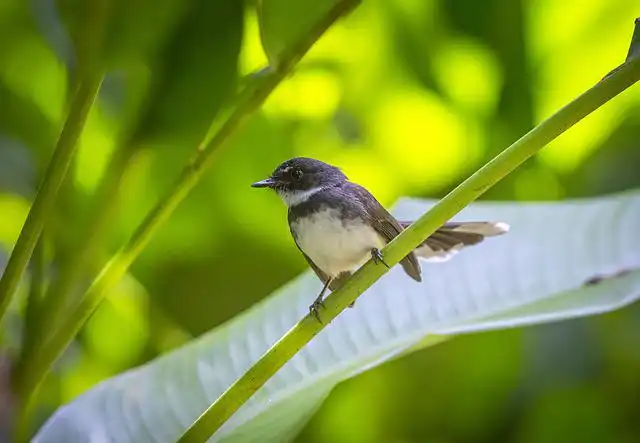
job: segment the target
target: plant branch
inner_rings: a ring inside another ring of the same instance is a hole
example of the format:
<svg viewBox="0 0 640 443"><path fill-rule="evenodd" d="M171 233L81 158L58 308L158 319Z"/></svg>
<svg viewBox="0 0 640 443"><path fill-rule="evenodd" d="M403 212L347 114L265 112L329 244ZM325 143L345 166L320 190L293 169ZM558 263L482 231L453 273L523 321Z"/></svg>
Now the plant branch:
<svg viewBox="0 0 640 443"><path fill-rule="evenodd" d="M133 152L132 147L126 144L115 150L108 167L94 197L93 210L89 211L90 217L80 228L82 232L79 236L83 241L72 255L73 258L62 264L58 278L51 283L41 304L40 315L25 332L26 339L21 359L23 367L39 349L46 344L49 333L59 324L63 313L73 295L80 289L87 289L80 286L90 271L96 272L98 264L95 258L98 254L114 218L117 214L117 209L120 186L120 182Z"/></svg>
<svg viewBox="0 0 640 443"><path fill-rule="evenodd" d="M33 338L29 332L36 325L38 316L42 312L43 298L45 290L46 248L46 232L42 232L37 242L31 260L31 275L29 287L29 291L26 303L24 318L23 341L21 352L30 346L30 340Z"/></svg>
<svg viewBox="0 0 640 443"><path fill-rule="evenodd" d="M178 205L199 181L225 143L260 106L271 93L293 70L298 62L333 23L351 11L359 4L360 0L342 0L336 4L320 22L299 42L283 56L277 68L257 77L255 86L251 86L236 107L209 142L200 146L192 159L184 169L169 193L154 207L134 233L131 238L107 264L92 283L81 302L66 318L64 323L52 335L48 343L35 354L19 380L17 388L23 399L32 398L52 365L98 306L107 292L117 284L129 267L161 225L168 219Z"/></svg>
<svg viewBox="0 0 640 443"><path fill-rule="evenodd" d="M629 87L640 79L640 58L626 62L614 73L601 81L513 144L462 183L393 240L382 251L386 262L392 267L448 220L550 142L586 116ZM180 443L198 443L207 441L227 420L291 358L362 293L388 271L384 265L375 265L370 260L353 274L341 288L325 299L326 308L321 311L322 324L310 314L306 316L279 340L243 375L230 386L192 425L179 439Z"/></svg>
<svg viewBox="0 0 640 443"><path fill-rule="evenodd" d="M87 13L83 20L81 38L76 42L78 59L78 80L73 89L73 94L65 121L54 151L9 261L7 268L0 282L0 320L11 300L13 294L17 288L46 223L53 213L58 193L74 156L77 144L85 126L90 111L98 95L104 76L104 69L100 66L99 56L104 38L109 8L109 3L105 0L94 0L84 4ZM18 392L19 404L14 431L15 441L22 441L28 439L29 421L31 414L31 403ZM35 297L29 297L27 309L30 321L47 314L42 312L42 301ZM14 390L22 372L30 369L29 365L22 367L22 359L18 364L21 370L19 374L15 374L11 379ZM31 338L25 338L25 346L31 346ZM41 240L43 249L46 244Z"/></svg>
<svg viewBox="0 0 640 443"><path fill-rule="evenodd" d="M1 320L21 279L45 223L51 216L59 189L73 157L78 139L82 131L89 112L101 85L102 75L90 71L80 82L71 104L67 119L60 135L56 148L26 219L3 275L0 281L0 320Z"/></svg>

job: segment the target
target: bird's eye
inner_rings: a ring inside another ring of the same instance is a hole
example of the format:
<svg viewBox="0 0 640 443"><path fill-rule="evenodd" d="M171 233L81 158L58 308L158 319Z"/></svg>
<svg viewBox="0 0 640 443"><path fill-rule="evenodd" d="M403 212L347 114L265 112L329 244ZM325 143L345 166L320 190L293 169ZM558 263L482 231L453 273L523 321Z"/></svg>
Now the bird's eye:
<svg viewBox="0 0 640 443"><path fill-rule="evenodd" d="M298 169L292 169L290 173L292 178L295 180L299 180L302 178L303 174L302 170Z"/></svg>

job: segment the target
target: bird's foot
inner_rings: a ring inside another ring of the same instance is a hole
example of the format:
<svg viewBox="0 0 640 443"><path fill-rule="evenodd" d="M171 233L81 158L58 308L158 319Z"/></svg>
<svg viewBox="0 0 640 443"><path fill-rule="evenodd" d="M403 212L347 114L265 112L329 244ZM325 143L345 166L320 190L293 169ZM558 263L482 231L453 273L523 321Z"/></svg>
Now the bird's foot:
<svg viewBox="0 0 640 443"><path fill-rule="evenodd" d="M371 253L372 259L375 264L381 263L388 268L390 268L390 266L385 262L382 254L380 250L376 248L372 248Z"/></svg>
<svg viewBox="0 0 640 443"><path fill-rule="evenodd" d="M318 322L322 323L322 322L319 315L319 309L325 307L323 299L323 294L322 294L316 298L313 303L309 306L309 310L312 315L318 320Z"/></svg>

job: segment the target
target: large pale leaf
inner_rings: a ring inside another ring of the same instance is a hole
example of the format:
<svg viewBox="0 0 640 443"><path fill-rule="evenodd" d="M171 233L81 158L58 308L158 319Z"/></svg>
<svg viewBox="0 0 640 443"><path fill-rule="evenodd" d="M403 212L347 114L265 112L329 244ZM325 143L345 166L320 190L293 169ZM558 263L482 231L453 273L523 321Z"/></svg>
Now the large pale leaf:
<svg viewBox="0 0 640 443"><path fill-rule="evenodd" d="M282 442L291 439L337 383L386 360L432 343L444 335L532 324L605 312L634 302L640 295L640 192L602 198L554 203L478 203L464 210L456 220L503 220L512 226L511 232L459 253L452 261L438 264L423 263L424 281L420 284L406 277L398 266L394 268L359 298L355 308L344 312L268 382L211 440L229 442ZM38 443L77 442L172 442L218 396L307 311L307 307L321 287L315 276L307 272L238 318L154 362L103 382L54 414L34 439ZM393 212L404 219L416 218L432 205L432 201L402 200Z"/></svg>

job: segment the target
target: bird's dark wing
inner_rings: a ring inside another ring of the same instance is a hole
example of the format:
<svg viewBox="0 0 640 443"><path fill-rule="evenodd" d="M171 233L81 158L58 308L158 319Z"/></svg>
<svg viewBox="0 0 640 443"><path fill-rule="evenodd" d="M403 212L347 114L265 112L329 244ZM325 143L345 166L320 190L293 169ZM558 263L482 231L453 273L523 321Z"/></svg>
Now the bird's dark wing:
<svg viewBox="0 0 640 443"><path fill-rule="evenodd" d="M399 234L403 229L399 223L375 198L371 193L361 186L351 182L351 192L356 195L358 200L363 207L364 213L369 222L379 234L389 242ZM416 254L411 251L400 263L407 274L415 280L421 282L421 269Z"/></svg>

